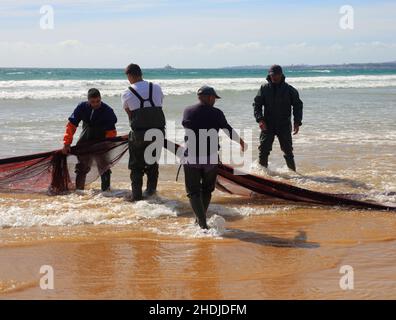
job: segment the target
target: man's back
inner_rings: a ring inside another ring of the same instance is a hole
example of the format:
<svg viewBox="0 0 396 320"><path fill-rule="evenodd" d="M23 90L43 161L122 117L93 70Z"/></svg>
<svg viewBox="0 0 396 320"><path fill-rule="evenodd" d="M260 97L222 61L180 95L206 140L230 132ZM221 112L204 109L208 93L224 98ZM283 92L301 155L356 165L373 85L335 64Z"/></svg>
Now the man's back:
<svg viewBox="0 0 396 320"><path fill-rule="evenodd" d="M186 132L185 140L187 143L187 150L191 150L187 153L189 162L196 161L196 163L217 163L218 158L217 153L220 148L219 143L219 138L218 133L219 129L223 129L226 134L231 137L233 134L235 138L238 136L232 127L228 123L223 112L220 109L200 103L186 108L184 112L182 124L184 128L192 130L192 132ZM195 139L191 139L191 134L194 133ZM208 146L206 148L202 149L204 145ZM211 131L215 129L215 133Z"/></svg>
<svg viewBox="0 0 396 320"><path fill-rule="evenodd" d="M195 131L201 129L214 129L218 131L220 129L232 129L229 124L228 124L223 112L219 109L215 107L205 105L200 103L186 108L184 112L182 125L186 128L191 129Z"/></svg>
<svg viewBox="0 0 396 320"><path fill-rule="evenodd" d="M141 103L138 97L128 88L122 95L122 99L123 107L132 111L139 109L141 107ZM150 83L143 80L131 85L131 88L135 90L144 100L149 98ZM153 101L156 107L162 107L163 101L164 96L161 87L157 84L153 84L153 93L152 95ZM144 101L144 107L152 107L149 101Z"/></svg>

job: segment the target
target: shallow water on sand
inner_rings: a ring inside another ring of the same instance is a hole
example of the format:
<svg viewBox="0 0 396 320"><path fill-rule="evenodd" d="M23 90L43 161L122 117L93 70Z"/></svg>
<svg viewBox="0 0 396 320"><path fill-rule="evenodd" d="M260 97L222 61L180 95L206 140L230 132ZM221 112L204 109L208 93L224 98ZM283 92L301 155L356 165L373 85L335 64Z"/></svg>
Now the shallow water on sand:
<svg viewBox="0 0 396 320"><path fill-rule="evenodd" d="M177 166L161 166L159 196L134 204L130 202L129 175L125 158L113 171L113 191L101 194L97 181L83 192L53 197L42 194L0 194L0 298L84 298L193 299L244 298L248 299L279 298L293 299L362 298L396 298L396 215L392 213L334 208L287 203L266 198L246 198L226 195L217 191L209 210L211 230L205 233L193 224L194 219L186 199L182 176L175 182ZM336 193L352 193L359 199L373 200L391 205L396 205L396 145L394 88L369 89L303 90L302 96L306 106L304 125L295 140L298 174L291 173L286 169L277 141L270 159L270 171L262 172L253 162L252 171L305 188ZM65 121L77 99L33 101L0 101L0 156L4 157L51 150L59 147ZM220 106L236 128L253 128L254 135L249 142L256 158L258 131L252 117L251 99L255 92L225 92ZM167 119L179 123L183 107L194 102L194 95L167 96ZM42 291L39 286L41 265L53 265L55 276L55 291ZM354 290L345 291L340 288L340 266L349 265L354 268ZM119 133L128 131L125 117L118 107ZM115 108L119 103L118 97L108 99Z"/></svg>
<svg viewBox="0 0 396 320"><path fill-rule="evenodd" d="M289 299L394 298L396 294L396 273L394 252L396 248L396 216L392 213L332 208L286 203L266 198L248 198L229 196L217 191L209 210L210 232L204 232L194 225L194 219L185 197L182 174L179 182L172 181L174 170L167 168L161 171L160 196L135 204L129 202L128 177L123 170L116 170L115 175L117 182L113 192L102 194L95 183L91 189L80 193L54 197L44 195L2 194L0 206L3 228L0 233L0 296L4 298L63 298L178 299L247 299L282 298ZM54 267L55 290L44 291L39 288L40 268L43 264ZM340 268L347 264L354 268L354 290L345 291L340 288Z"/></svg>
<svg viewBox="0 0 396 320"><path fill-rule="evenodd" d="M199 239L154 234L133 226L101 226L55 227L3 230L0 257L1 272L0 293L3 298L66 298L177 299L248 299L281 298L289 299L370 298L394 298L396 294L396 281L394 252L396 248L395 221L394 215L357 212L334 212L317 209L300 208L287 213L253 216L243 219L227 219L227 231L219 238L212 237ZM39 288L39 270L42 265L51 265L54 269L55 289L44 291ZM339 286L341 275L339 271L344 264L354 267L354 290L348 291L341 290Z"/></svg>

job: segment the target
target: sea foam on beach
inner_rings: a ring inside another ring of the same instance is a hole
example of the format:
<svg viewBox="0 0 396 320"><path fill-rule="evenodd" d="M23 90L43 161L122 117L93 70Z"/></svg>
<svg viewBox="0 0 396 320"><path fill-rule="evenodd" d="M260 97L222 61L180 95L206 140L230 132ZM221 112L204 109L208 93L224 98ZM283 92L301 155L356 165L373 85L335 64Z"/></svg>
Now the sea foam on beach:
<svg viewBox="0 0 396 320"><path fill-rule="evenodd" d="M156 196L150 199L133 203L129 201L130 191L126 189L116 189L110 192L101 192L95 189L71 193L70 195L47 197L42 195L38 196L32 195L28 198L15 195L9 195L0 198L0 228L20 228L54 226L107 225L133 226L142 230L150 231L159 234L179 236L188 238L211 237L220 237L225 233L227 217L247 217L253 215L259 215L274 214L278 212L284 212L289 207L271 207L253 208L249 206L229 206L212 203L209 208L208 219L209 230L203 230L194 223L194 216L187 202Z"/></svg>

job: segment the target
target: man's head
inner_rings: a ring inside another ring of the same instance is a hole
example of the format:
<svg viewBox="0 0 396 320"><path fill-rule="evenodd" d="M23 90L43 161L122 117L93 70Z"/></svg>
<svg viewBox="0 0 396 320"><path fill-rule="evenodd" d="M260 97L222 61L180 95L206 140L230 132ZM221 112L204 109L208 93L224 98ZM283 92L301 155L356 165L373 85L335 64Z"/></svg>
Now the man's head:
<svg viewBox="0 0 396 320"><path fill-rule="evenodd" d="M271 66L268 72L268 73L270 77L272 82L276 84L277 84L281 83L283 76L283 71L281 66L279 65L274 65L272 66Z"/></svg>
<svg viewBox="0 0 396 320"><path fill-rule="evenodd" d="M101 95L99 90L95 88L91 88L88 92L88 102L92 109L96 109L100 108L101 104Z"/></svg>
<svg viewBox="0 0 396 320"><path fill-rule="evenodd" d="M128 65L125 70L125 74L126 74L130 83L133 84L137 82L142 81L143 74L141 69L139 65L131 63L131 64Z"/></svg>
<svg viewBox="0 0 396 320"><path fill-rule="evenodd" d="M221 97L217 95L216 90L215 92L214 88L208 86L204 86L200 88L197 93L199 99L201 103L206 104L204 105L214 106L216 99L221 99Z"/></svg>

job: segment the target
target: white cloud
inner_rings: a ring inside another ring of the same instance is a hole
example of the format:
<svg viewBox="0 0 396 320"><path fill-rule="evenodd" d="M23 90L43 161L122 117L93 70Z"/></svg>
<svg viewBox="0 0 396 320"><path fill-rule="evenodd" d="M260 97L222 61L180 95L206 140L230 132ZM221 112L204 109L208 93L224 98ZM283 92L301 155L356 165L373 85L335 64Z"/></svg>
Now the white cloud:
<svg viewBox="0 0 396 320"><path fill-rule="evenodd" d="M70 39L54 43L8 42L0 42L0 59L5 66L67 67L122 67L131 61L136 61L146 67L160 67L169 63L177 67L211 67L239 65L272 64L272 63L291 64L307 63L314 64L377 61L372 59L373 56L384 57L383 60L393 60L396 55L396 43L390 43L386 44L377 42L363 43L353 43L349 46L342 46L336 43L332 45L314 45L306 43L291 43L283 45L268 45L261 43L234 43L230 42L210 44L202 42L191 46L181 45L165 47L159 47L153 46L145 48L138 48L132 44L118 46L110 43L92 44L87 44L77 40Z"/></svg>
<svg viewBox="0 0 396 320"><path fill-rule="evenodd" d="M60 19L56 10L55 15L55 29L44 31L39 28L39 13L35 11L38 20L24 20L19 24L15 21L9 23L13 26L0 28L1 49L0 62L3 66L19 66L23 65L40 66L119 67L132 60L137 61L146 66L162 66L168 63L180 67L209 67L229 65L267 64L276 61L280 63L333 63L395 60L394 40L392 35L396 33L396 25L391 12L395 12L396 5L363 5L355 7L356 30L345 32L338 27L338 6L329 9L329 4L322 8L312 6L301 9L297 6L295 11L276 10L270 15L263 11L240 12L226 11L222 12L213 10L209 15L200 15L189 10L170 12L159 15L161 6L176 6L176 0L121 1L97 0L95 6L110 12L129 10L143 6L153 6L155 15L137 15L119 18L115 15L102 16L95 20L89 10L77 20L64 13ZM18 1L2 0L1 6L13 10L22 10L24 14L28 14L27 6L41 5L42 1L34 0L30 1L22 0ZM86 8L91 1L59 0L51 0L52 5L76 9ZM0 25L4 26L5 22L0 21ZM142 12L150 11L142 8ZM215 0L219 3L224 0Z"/></svg>
<svg viewBox="0 0 396 320"><path fill-rule="evenodd" d="M78 47L82 46L82 43L78 40L66 40L59 43L59 45L63 47L69 48L74 47Z"/></svg>

